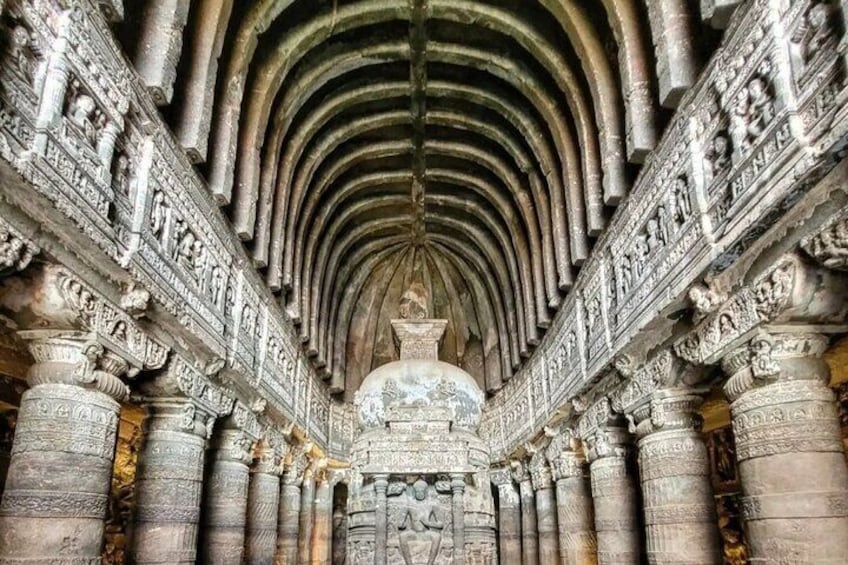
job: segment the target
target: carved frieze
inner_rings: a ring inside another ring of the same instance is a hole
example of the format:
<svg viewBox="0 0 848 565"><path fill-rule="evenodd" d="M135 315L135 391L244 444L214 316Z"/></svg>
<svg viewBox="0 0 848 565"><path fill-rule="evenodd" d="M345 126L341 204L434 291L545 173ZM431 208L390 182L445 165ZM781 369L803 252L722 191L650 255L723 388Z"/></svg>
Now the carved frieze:
<svg viewBox="0 0 848 565"><path fill-rule="evenodd" d="M777 261L775 265L739 291L702 321L690 334L676 343L674 349L679 356L693 364L709 364L717 362L734 345L742 341L761 325L769 322L812 319L821 324L841 324L845 316L844 307L840 301L845 292L841 279L806 264L797 256L787 255Z"/></svg>

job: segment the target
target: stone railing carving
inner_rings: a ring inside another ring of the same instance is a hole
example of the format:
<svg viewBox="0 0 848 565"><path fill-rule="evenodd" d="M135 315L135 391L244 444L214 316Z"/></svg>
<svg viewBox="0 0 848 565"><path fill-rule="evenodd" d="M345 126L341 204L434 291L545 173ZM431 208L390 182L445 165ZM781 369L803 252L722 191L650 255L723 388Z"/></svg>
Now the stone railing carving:
<svg viewBox="0 0 848 565"><path fill-rule="evenodd" d="M305 360L293 330L255 270L213 198L161 118L147 88L126 61L105 20L119 14L120 2L86 0L68 5L42 0L4 2L3 32L13 38L0 52L0 155L25 181L3 189L11 205L33 218L44 218L45 237L72 221L84 235L70 238L69 249L102 274L113 274L122 267L131 283L146 290L157 306L154 321L204 347L210 356L222 358L243 383L269 402L270 411L294 422L321 446L327 446L330 405L329 392ZM25 266L37 249L23 243L14 227L0 226L0 273ZM92 244L100 255L92 257Z"/></svg>
<svg viewBox="0 0 848 565"><path fill-rule="evenodd" d="M834 158L848 131L840 118L848 109L845 86L839 75L843 62L836 48L842 15L832 8L817 29L810 29L810 20L820 21L815 2L771 3L761 0L743 3L726 33L723 44L681 103L681 107L637 179L630 196L616 212L606 233L601 237L541 343L528 362L487 405L480 432L490 440L493 460L502 460L535 435L570 400L586 392L626 349L662 334L662 313L685 305L685 293L706 273L719 273L729 266L837 162ZM833 241L841 236L836 225L823 241L811 240L807 247L812 255L837 254ZM642 332L650 322L655 333Z"/></svg>

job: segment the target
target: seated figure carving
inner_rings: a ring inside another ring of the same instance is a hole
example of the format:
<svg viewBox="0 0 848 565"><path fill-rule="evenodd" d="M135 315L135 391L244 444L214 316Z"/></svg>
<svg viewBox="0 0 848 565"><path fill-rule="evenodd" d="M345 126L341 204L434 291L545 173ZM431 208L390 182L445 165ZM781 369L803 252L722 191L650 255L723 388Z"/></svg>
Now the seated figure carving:
<svg viewBox="0 0 848 565"><path fill-rule="evenodd" d="M401 552L406 565L414 565L410 548L410 542L421 540L428 543L429 549L427 565L433 565L438 555L441 544L441 537L444 524L440 516L441 512L437 505L428 500L428 485L423 479L419 479L412 485L412 496L407 495L407 503L402 515L401 521L398 527Z"/></svg>

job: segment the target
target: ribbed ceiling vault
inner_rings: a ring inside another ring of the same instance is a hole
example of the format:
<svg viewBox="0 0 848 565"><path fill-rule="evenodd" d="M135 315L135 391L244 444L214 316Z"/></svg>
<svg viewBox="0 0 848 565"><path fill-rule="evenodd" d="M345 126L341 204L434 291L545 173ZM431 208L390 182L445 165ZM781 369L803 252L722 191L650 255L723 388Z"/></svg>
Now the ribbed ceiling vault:
<svg viewBox="0 0 848 565"><path fill-rule="evenodd" d="M129 3L126 24L119 34L142 77L148 81L182 145L208 179L210 189L230 213L232 224L301 333L306 350L337 392L353 393L366 373L396 356L389 320L397 315L402 292L414 281L423 284L430 295L430 314L450 320L442 357L470 371L490 392L499 389L533 350L609 216L653 147L668 116L662 107L674 108L710 45L689 43L691 37L716 40L684 0L558 0L256 0L149 0ZM658 76L686 73L667 85Z"/></svg>

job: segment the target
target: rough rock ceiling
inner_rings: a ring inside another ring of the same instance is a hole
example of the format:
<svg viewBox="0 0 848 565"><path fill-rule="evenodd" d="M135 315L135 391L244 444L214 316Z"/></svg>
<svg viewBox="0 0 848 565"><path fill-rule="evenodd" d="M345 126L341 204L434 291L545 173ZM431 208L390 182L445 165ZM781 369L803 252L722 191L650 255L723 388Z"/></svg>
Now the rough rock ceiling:
<svg viewBox="0 0 848 565"><path fill-rule="evenodd" d="M426 285L434 315L450 319L443 358L467 369L489 392L499 389L538 342L613 208L625 195L639 163L649 156L667 116L661 107L674 108L715 38L686 0L373 0L322 2L314 0L149 0L130 3L121 37L130 56L156 96L181 143L206 176L211 190L229 210L234 228L301 331L306 350L337 392L352 393L369 370L395 357L389 319L396 316L399 297L412 278Z"/></svg>

